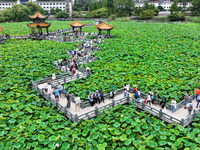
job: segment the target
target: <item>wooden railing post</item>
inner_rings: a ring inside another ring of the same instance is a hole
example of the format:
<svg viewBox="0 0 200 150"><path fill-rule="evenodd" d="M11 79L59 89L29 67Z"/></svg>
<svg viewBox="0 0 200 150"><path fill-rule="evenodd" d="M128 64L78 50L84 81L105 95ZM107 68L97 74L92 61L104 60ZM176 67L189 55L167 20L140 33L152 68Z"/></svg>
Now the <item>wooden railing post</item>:
<svg viewBox="0 0 200 150"><path fill-rule="evenodd" d="M51 96L51 94L48 94L48 98L50 102Z"/></svg>
<svg viewBox="0 0 200 150"><path fill-rule="evenodd" d="M78 116L79 115L75 114L75 122L79 123L78 122Z"/></svg>
<svg viewBox="0 0 200 150"><path fill-rule="evenodd" d="M129 103L130 102L129 93L127 95L127 102Z"/></svg>
<svg viewBox="0 0 200 150"><path fill-rule="evenodd" d="M64 83L66 83L66 76L64 76Z"/></svg>
<svg viewBox="0 0 200 150"><path fill-rule="evenodd" d="M81 109L84 109L84 103L82 99L81 102Z"/></svg>
<svg viewBox="0 0 200 150"><path fill-rule="evenodd" d="M77 73L77 80L79 77L79 73Z"/></svg>
<svg viewBox="0 0 200 150"><path fill-rule="evenodd" d="M98 107L95 107L95 116L99 115L98 114Z"/></svg>
<svg viewBox="0 0 200 150"><path fill-rule="evenodd" d="M115 102L112 98L112 108L116 107L115 106Z"/></svg>
<svg viewBox="0 0 200 150"><path fill-rule="evenodd" d="M163 114L162 109L160 109L159 114L159 118L162 118Z"/></svg>
<svg viewBox="0 0 200 150"><path fill-rule="evenodd" d="M145 104L143 102L142 104L142 108L144 111L145 107Z"/></svg>
<svg viewBox="0 0 200 150"><path fill-rule="evenodd" d="M180 124L180 125L184 126L184 119L182 117Z"/></svg>
<svg viewBox="0 0 200 150"><path fill-rule="evenodd" d="M196 118L196 110L194 110L192 116L193 114L193 119Z"/></svg>

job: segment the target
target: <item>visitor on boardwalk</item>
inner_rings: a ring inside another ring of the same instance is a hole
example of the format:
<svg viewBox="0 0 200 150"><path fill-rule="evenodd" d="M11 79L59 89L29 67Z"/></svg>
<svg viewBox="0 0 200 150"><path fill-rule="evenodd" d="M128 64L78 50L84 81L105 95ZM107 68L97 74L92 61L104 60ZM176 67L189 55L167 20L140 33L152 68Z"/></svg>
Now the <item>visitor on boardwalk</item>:
<svg viewBox="0 0 200 150"><path fill-rule="evenodd" d="M99 103L100 104L101 103L100 94L98 90L96 90L97 100Z"/></svg>
<svg viewBox="0 0 200 150"><path fill-rule="evenodd" d="M114 93L111 89L110 94L109 100L114 98Z"/></svg>
<svg viewBox="0 0 200 150"><path fill-rule="evenodd" d="M93 52L93 57L92 59L94 62L95 58L95 54Z"/></svg>
<svg viewBox="0 0 200 150"><path fill-rule="evenodd" d="M152 90L150 90L149 93L152 99L153 94Z"/></svg>
<svg viewBox="0 0 200 150"><path fill-rule="evenodd" d="M190 97L189 98L189 93L188 91L184 98L184 105L185 107L184 108L186 109L188 101L189 101Z"/></svg>
<svg viewBox="0 0 200 150"><path fill-rule="evenodd" d="M113 91L113 97L114 99L115 89L115 85L113 83L111 86L111 91Z"/></svg>
<svg viewBox="0 0 200 150"><path fill-rule="evenodd" d="M156 91L154 94L153 104L157 105L158 103L158 96Z"/></svg>
<svg viewBox="0 0 200 150"><path fill-rule="evenodd" d="M142 91L140 88L138 91L138 96L140 99Z"/></svg>
<svg viewBox="0 0 200 150"><path fill-rule="evenodd" d="M88 96L89 101L92 107L93 105L94 107L94 102L92 93L90 92Z"/></svg>
<svg viewBox="0 0 200 150"><path fill-rule="evenodd" d="M162 108L162 105L166 106L165 105L167 101L165 96L164 99L163 97L160 103L160 104Z"/></svg>
<svg viewBox="0 0 200 150"><path fill-rule="evenodd" d="M61 98L61 93L62 87L59 82L58 84L59 94Z"/></svg>
<svg viewBox="0 0 200 150"><path fill-rule="evenodd" d="M54 91L55 97L55 99L57 99L59 103L59 89L57 88L56 87Z"/></svg>
<svg viewBox="0 0 200 150"><path fill-rule="evenodd" d="M58 64L57 59L55 59L54 64L54 66L58 67Z"/></svg>
<svg viewBox="0 0 200 150"><path fill-rule="evenodd" d="M197 100L197 104L196 108L198 108L200 101L200 95L198 95Z"/></svg>
<svg viewBox="0 0 200 150"><path fill-rule="evenodd" d="M200 94L200 86L196 91L196 100L197 102L197 98Z"/></svg>
<svg viewBox="0 0 200 150"><path fill-rule="evenodd" d="M62 66L62 60L63 59L59 58L59 62L58 65L61 66Z"/></svg>
<svg viewBox="0 0 200 150"><path fill-rule="evenodd" d="M105 103L104 100L104 94L102 88L100 92L99 91L100 97L101 102Z"/></svg>
<svg viewBox="0 0 200 150"><path fill-rule="evenodd" d="M123 88L124 98L126 98L127 94L127 88L125 83Z"/></svg>
<svg viewBox="0 0 200 150"><path fill-rule="evenodd" d="M65 58L64 57L63 64L65 68L66 71L67 63L67 59Z"/></svg>
<svg viewBox="0 0 200 150"><path fill-rule="evenodd" d="M78 69L78 65L75 61L75 68Z"/></svg>
<svg viewBox="0 0 200 150"><path fill-rule="evenodd" d="M80 101L81 103L80 96L79 98L77 94L76 96L75 101L75 111L76 111L80 109Z"/></svg>
<svg viewBox="0 0 200 150"><path fill-rule="evenodd" d="M192 101L188 101L190 102L187 104L188 114L188 116L191 115L192 109L193 111L193 106Z"/></svg>
<svg viewBox="0 0 200 150"><path fill-rule="evenodd" d="M55 81L56 80L56 76L55 72L53 72L52 77L52 81Z"/></svg>
<svg viewBox="0 0 200 150"><path fill-rule="evenodd" d="M68 110L70 110L71 104L70 96L68 94L67 97L67 106Z"/></svg>
<svg viewBox="0 0 200 150"><path fill-rule="evenodd" d="M173 98L171 102L171 112L174 113L175 113L176 104L176 100Z"/></svg>
<svg viewBox="0 0 200 150"><path fill-rule="evenodd" d="M86 61L87 62L89 62L88 58L89 60L89 58L88 54L85 55Z"/></svg>
<svg viewBox="0 0 200 150"><path fill-rule="evenodd" d="M88 65L86 68L86 71L90 71L90 67Z"/></svg>
<svg viewBox="0 0 200 150"><path fill-rule="evenodd" d="M52 84L48 83L47 88L47 94L51 94L52 92L51 85Z"/></svg>
<svg viewBox="0 0 200 150"><path fill-rule="evenodd" d="M65 97L65 89L64 85L62 85L61 96L61 97Z"/></svg>
<svg viewBox="0 0 200 150"><path fill-rule="evenodd" d="M133 93L135 94L137 91L137 86L135 84L133 88Z"/></svg>
<svg viewBox="0 0 200 150"><path fill-rule="evenodd" d="M129 92L130 87L128 82L126 85L127 92Z"/></svg>
<svg viewBox="0 0 200 150"><path fill-rule="evenodd" d="M151 106L151 97L150 92L147 97L147 105L149 102L149 106Z"/></svg>

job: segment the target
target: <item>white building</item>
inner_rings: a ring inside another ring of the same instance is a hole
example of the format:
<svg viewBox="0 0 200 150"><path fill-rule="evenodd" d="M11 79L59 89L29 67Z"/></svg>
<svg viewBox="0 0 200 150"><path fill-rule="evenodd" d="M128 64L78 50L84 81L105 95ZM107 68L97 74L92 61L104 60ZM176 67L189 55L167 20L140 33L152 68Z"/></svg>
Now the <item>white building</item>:
<svg viewBox="0 0 200 150"><path fill-rule="evenodd" d="M50 11L53 7L55 11L56 8L62 9L60 10L65 11L67 6L69 8L72 2L73 4L74 2L74 0L71 1L73 2L66 1L68 0L64 1L42 1L32 0L28 0L34 3L39 4L43 9L48 11L49 13ZM0 2L0 10L7 9L5 8L11 7L16 4L25 4L25 2L21 2L20 0L17 0L17 2Z"/></svg>

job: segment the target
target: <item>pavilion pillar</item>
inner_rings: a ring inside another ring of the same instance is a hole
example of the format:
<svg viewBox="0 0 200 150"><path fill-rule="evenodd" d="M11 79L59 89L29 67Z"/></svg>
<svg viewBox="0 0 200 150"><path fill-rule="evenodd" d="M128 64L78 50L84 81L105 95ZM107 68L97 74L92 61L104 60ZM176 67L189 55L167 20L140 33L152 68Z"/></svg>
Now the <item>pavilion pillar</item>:
<svg viewBox="0 0 200 150"><path fill-rule="evenodd" d="M73 33L74 31L74 27L72 27Z"/></svg>
<svg viewBox="0 0 200 150"><path fill-rule="evenodd" d="M82 27L80 27L80 36L82 32Z"/></svg>
<svg viewBox="0 0 200 150"><path fill-rule="evenodd" d="M99 35L101 35L101 29L99 29Z"/></svg>
<svg viewBox="0 0 200 150"><path fill-rule="evenodd" d="M48 33L48 26L46 29L47 35Z"/></svg>

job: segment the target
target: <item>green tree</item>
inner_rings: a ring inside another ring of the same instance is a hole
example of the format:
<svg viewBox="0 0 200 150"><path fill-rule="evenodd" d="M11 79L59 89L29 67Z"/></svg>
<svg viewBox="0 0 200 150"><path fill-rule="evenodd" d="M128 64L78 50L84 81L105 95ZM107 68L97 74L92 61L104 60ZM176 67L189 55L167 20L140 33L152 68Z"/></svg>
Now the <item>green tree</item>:
<svg viewBox="0 0 200 150"><path fill-rule="evenodd" d="M191 11L192 9L192 14L195 15L200 16L200 0L193 0L192 3L193 7L192 5Z"/></svg>
<svg viewBox="0 0 200 150"><path fill-rule="evenodd" d="M141 19L150 19L155 15L155 11L151 9L146 9L148 10L143 10L140 15Z"/></svg>
<svg viewBox="0 0 200 150"><path fill-rule="evenodd" d="M25 21L29 20L28 14L30 14L30 9L26 7L27 6L20 4L16 4L18 5L13 5L11 9L12 19L14 21Z"/></svg>
<svg viewBox="0 0 200 150"><path fill-rule="evenodd" d="M1 21L0 22L11 21L12 19L12 17L11 8L7 8L5 9L0 11L0 19Z"/></svg>
<svg viewBox="0 0 200 150"><path fill-rule="evenodd" d="M50 10L50 14L53 15L55 14L55 12L54 8L51 8Z"/></svg>
<svg viewBox="0 0 200 150"><path fill-rule="evenodd" d="M164 8L162 6L158 6L158 8L160 11L164 11Z"/></svg>
<svg viewBox="0 0 200 150"><path fill-rule="evenodd" d="M55 11L55 13L61 12L62 10L58 8L56 8Z"/></svg>
<svg viewBox="0 0 200 150"><path fill-rule="evenodd" d="M114 4L115 12L119 17L126 16L131 16L134 9L134 5L135 6L132 0L114 0Z"/></svg>
<svg viewBox="0 0 200 150"><path fill-rule="evenodd" d="M170 10L171 16L173 14L178 15L179 8L178 7L178 0L175 0L173 4L171 6Z"/></svg>
<svg viewBox="0 0 200 150"><path fill-rule="evenodd" d="M24 5L30 10L30 14L33 14L37 11L41 12L39 13L44 13L44 9L39 5L29 1L30 2L28 2Z"/></svg>

